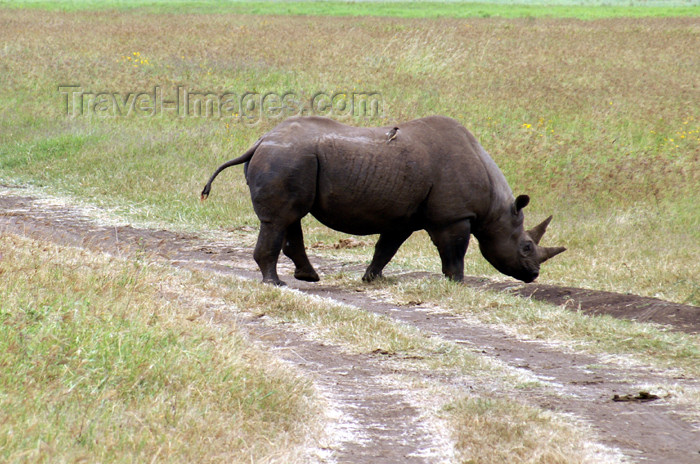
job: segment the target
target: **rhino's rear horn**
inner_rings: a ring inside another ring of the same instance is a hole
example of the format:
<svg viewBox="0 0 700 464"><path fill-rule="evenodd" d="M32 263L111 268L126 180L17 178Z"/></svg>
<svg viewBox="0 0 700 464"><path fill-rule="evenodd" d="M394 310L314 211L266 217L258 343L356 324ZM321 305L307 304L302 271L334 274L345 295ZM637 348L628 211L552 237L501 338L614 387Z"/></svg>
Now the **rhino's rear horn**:
<svg viewBox="0 0 700 464"><path fill-rule="evenodd" d="M533 241L538 245L547 228L549 224L552 219L552 216L550 216L541 223L535 227L527 231Z"/></svg>
<svg viewBox="0 0 700 464"><path fill-rule="evenodd" d="M542 263L562 252L566 251L566 247L539 247L539 253L540 263Z"/></svg>

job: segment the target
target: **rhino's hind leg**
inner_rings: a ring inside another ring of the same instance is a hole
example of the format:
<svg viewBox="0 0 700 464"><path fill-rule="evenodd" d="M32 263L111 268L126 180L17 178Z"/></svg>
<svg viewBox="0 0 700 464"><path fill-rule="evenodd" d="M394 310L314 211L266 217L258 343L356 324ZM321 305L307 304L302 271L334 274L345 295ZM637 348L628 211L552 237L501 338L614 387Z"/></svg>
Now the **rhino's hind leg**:
<svg viewBox="0 0 700 464"><path fill-rule="evenodd" d="M470 233L470 223L467 219L441 228L428 230L431 239L438 249L442 264L442 271L445 276L451 280L459 282L463 281L464 273L464 259L468 245Z"/></svg>
<svg viewBox="0 0 700 464"><path fill-rule="evenodd" d="M282 247L285 236L285 229L283 226L269 222L261 222L260 230L254 253L254 258L260 269L263 275L263 282L280 286L285 285L279 278L276 270L278 258Z"/></svg>
<svg viewBox="0 0 700 464"><path fill-rule="evenodd" d="M384 268L393 257L401 245L413 232L408 230L381 234L375 248L373 259L362 278L363 281L370 282L382 276L382 272Z"/></svg>
<svg viewBox="0 0 700 464"><path fill-rule="evenodd" d="M302 260L294 263L308 271L304 265L309 261L300 257L299 249L303 250L300 221L310 210L314 201L316 190L317 159L315 155L305 155L286 148L274 143L262 144L250 162L247 179L255 212L261 222L260 232L254 253L254 257L263 275L263 282L282 285L276 270L279 254L286 242L290 240L290 246L286 247L285 253ZM306 272L305 277L311 277L311 273ZM289 240L285 238L289 234Z"/></svg>
<svg viewBox="0 0 700 464"><path fill-rule="evenodd" d="M297 220L287 228L284 244L282 251L295 263L295 268L294 277L299 280L312 282L316 282L320 280L318 275L309 261L305 249L303 239L303 232L301 226L301 220Z"/></svg>

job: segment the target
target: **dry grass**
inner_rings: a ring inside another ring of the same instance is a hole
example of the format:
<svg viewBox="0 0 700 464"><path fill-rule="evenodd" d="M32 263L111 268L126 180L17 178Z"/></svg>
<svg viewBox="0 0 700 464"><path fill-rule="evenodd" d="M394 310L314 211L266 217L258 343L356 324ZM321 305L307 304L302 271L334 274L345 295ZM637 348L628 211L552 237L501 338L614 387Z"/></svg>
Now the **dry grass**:
<svg viewBox="0 0 700 464"><path fill-rule="evenodd" d="M472 349L424 332L413 327L361 309L319 298L311 298L296 291L232 278L207 276L198 285L224 304L241 308L256 315L264 315L276 323L294 324L295 329L329 344L342 346L349 352L370 354L380 352L395 369L397 377L393 380L413 394L430 394L430 402L442 404L438 414L449 423L449 432L455 443L460 462L500 463L514 457L520 462L541 463L590 463L613 462L610 451L593 445L594 437L589 429L573 420L527 404L518 399L524 390L535 391L542 395L552 394L542 383L495 360L474 353ZM463 390L447 386L439 381L444 376L452 379L453 385L471 385L472 395L461 398Z"/></svg>
<svg viewBox="0 0 700 464"><path fill-rule="evenodd" d="M586 433L582 428L573 427L554 414L507 400L464 397L450 404L445 410L452 422L456 444L461 462L465 464L495 464L508 462L550 464L600 463L613 461L613 457L595 453L595 449L581 440L581 435Z"/></svg>
<svg viewBox="0 0 700 464"><path fill-rule="evenodd" d="M37 462L155 462L180 463L203 462L294 462L314 425L315 407L309 385L275 363L268 355L254 348L230 326L211 326L192 317L200 308L182 297L194 295L186 276L175 275L141 261L130 262L8 235L0 236L0 322L0 461L10 463Z"/></svg>
<svg viewBox="0 0 700 464"><path fill-rule="evenodd" d="M343 347L347 352L367 354L379 352L386 355L415 360L417 364L431 370L452 369L466 375L492 375L504 382L517 382L517 380L509 380L500 365L495 365L453 343L429 335L417 328L371 312L324 298L310 296L296 291L240 279L202 275L197 285L228 305L241 308L258 316L266 316L278 322L294 324L309 336Z"/></svg>

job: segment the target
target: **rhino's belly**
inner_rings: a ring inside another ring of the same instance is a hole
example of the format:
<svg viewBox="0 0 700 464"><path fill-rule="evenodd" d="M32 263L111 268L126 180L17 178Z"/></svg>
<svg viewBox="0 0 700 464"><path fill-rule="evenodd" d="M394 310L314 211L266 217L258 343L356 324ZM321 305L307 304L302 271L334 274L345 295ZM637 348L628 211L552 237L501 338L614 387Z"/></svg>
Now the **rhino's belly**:
<svg viewBox="0 0 700 464"><path fill-rule="evenodd" d="M348 234L361 235L377 234L395 230L404 230L409 229L416 230L421 228L420 201L407 201L412 199L388 198L361 198L348 201L348 198L317 198L317 199L310 213L328 227Z"/></svg>
<svg viewBox="0 0 700 464"><path fill-rule="evenodd" d="M312 210L311 214L323 224L332 229L345 233L355 235L367 235L384 233L389 230L400 229L406 229L408 226L406 221L396 222L393 223L381 220L380 218L355 215L351 216L343 215L339 215L323 211Z"/></svg>

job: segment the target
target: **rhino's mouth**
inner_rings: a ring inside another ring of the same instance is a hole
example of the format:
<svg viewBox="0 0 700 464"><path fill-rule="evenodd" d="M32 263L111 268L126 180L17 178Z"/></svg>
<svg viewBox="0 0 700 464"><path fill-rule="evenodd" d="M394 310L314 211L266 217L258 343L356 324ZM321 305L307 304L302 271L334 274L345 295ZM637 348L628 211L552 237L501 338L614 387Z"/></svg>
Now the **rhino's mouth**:
<svg viewBox="0 0 700 464"><path fill-rule="evenodd" d="M517 273L512 274L511 276L525 283L530 283L537 279L539 275L539 269L535 269L533 270L525 271Z"/></svg>

